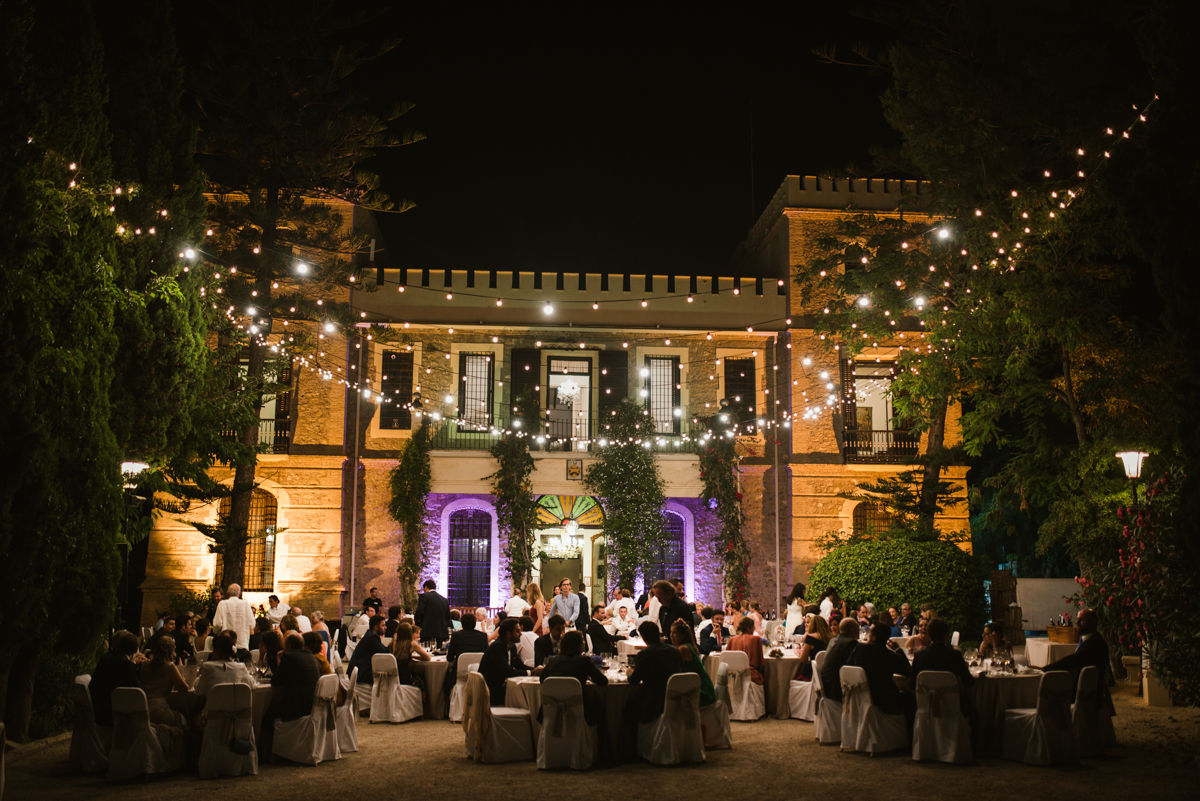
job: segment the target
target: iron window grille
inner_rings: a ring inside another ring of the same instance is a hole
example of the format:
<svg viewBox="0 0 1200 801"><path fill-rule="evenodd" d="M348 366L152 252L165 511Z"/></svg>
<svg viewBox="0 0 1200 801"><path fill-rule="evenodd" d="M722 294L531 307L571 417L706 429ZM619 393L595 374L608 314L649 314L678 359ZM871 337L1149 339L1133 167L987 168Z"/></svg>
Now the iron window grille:
<svg viewBox="0 0 1200 801"><path fill-rule="evenodd" d="M670 580L684 577L684 521L681 515L666 511L663 515L667 537L661 546L652 547L645 577L647 587L659 580Z"/></svg>
<svg viewBox="0 0 1200 801"><path fill-rule="evenodd" d="M459 357L460 388L458 406L458 417L461 427L479 430L490 428L492 421L493 397L493 352L475 353L462 352Z"/></svg>
<svg viewBox="0 0 1200 801"><path fill-rule="evenodd" d="M246 560L242 590L253 592L269 592L274 590L274 574L277 528L277 501L274 495L264 490L253 489L248 526L249 537L245 553ZM228 521L232 503L230 496L221 500L218 515L223 523ZM217 553L216 574L218 578L223 575L223 556Z"/></svg>
<svg viewBox="0 0 1200 801"><path fill-rule="evenodd" d="M452 513L449 520L448 552L448 600L452 607L471 607L488 606L490 601L491 516L487 512L477 509L462 509Z"/></svg>
<svg viewBox="0 0 1200 801"><path fill-rule="evenodd" d="M744 432L753 433L756 429L755 407L756 399L756 385L755 358L727 358L723 360L724 372L724 395L729 404L731 413Z"/></svg>
<svg viewBox="0 0 1200 801"><path fill-rule="evenodd" d="M413 394L414 354L410 351L395 351L389 350L383 352L380 391L389 402L381 404L380 417L380 428L387 430L410 430L412 426L412 414L409 407Z"/></svg>
<svg viewBox="0 0 1200 801"><path fill-rule="evenodd" d="M655 431L660 434L680 434L681 415L675 414L681 403L681 387L680 356L646 356L644 365L647 371L644 382L644 387L647 393L644 405L650 412L655 424Z"/></svg>
<svg viewBox="0 0 1200 801"><path fill-rule="evenodd" d="M885 508L881 503L873 501L863 501L856 505L853 511L853 530L855 534L864 535L872 535L884 532L891 528L892 518Z"/></svg>

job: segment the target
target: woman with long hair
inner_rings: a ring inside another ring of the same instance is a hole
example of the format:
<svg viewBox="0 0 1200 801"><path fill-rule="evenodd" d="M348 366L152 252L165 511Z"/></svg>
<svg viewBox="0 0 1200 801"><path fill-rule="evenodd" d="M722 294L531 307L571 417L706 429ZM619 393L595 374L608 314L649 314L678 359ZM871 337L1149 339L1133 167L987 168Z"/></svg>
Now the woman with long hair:
<svg viewBox="0 0 1200 801"><path fill-rule="evenodd" d="M175 641L169 636L161 636L151 642L151 660L142 664L138 672L138 684L146 694L149 721L153 723L164 752L169 759L179 749L183 749L185 732L180 714L171 709L167 699L172 692L187 693L190 689L175 663Z"/></svg>
<svg viewBox="0 0 1200 801"><path fill-rule="evenodd" d="M748 604L748 608L746 612L746 616L754 620L755 624L755 634L761 637L764 633L764 622L760 605L757 601ZM745 604L742 608L746 609Z"/></svg>
<svg viewBox="0 0 1200 801"><path fill-rule="evenodd" d="M272 630L264 633L259 640L259 667L273 674L278 669L281 652L283 651L283 638L279 631Z"/></svg>
<svg viewBox="0 0 1200 801"><path fill-rule="evenodd" d="M804 623L804 615L806 586L802 583L796 583L786 598L786 606L785 635L797 635L797 629Z"/></svg>
<svg viewBox="0 0 1200 801"><path fill-rule="evenodd" d="M819 615L809 615L806 623L804 640L799 653L800 662L794 679L805 681L810 681L812 677L813 665L816 655L825 649L833 636L831 630L825 620Z"/></svg>
<svg viewBox="0 0 1200 801"><path fill-rule="evenodd" d="M684 672L692 672L697 674L701 679L700 706L708 706L716 701L715 688L709 676L705 667L697 645L692 627L682 620L676 620L671 627L670 636L672 644L678 648L682 658Z"/></svg>
<svg viewBox="0 0 1200 801"><path fill-rule="evenodd" d="M544 627L546 605L540 587L536 582L530 582L526 588L526 601L530 608L527 613L534 620L534 633L540 635L547 633Z"/></svg>
<svg viewBox="0 0 1200 801"><path fill-rule="evenodd" d="M400 684L419 687L424 694L426 690L424 678L412 672L411 665L413 661L429 661L433 658L418 642L414 642L414 629L412 625L406 622L401 622L397 627L391 646L391 650L396 659L398 672L398 680Z"/></svg>
<svg viewBox="0 0 1200 801"><path fill-rule="evenodd" d="M831 586L825 588L818 600L822 618L823 616L827 623L834 623L834 612L838 613L840 619L846 618L846 608L845 601L839 597L837 591Z"/></svg>

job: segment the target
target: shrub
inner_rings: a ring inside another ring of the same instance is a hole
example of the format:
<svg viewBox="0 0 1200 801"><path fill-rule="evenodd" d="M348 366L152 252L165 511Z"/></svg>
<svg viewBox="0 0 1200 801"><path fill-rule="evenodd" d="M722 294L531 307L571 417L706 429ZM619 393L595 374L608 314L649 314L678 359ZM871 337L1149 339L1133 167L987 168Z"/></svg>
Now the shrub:
<svg viewBox="0 0 1200 801"><path fill-rule="evenodd" d="M835 549L819 561L810 572L812 595L828 586L834 587L847 603L847 608L869 601L881 610L907 602L917 610L922 603L933 603L952 631L973 632L983 625L983 590L982 575L976 559L953 544L941 541L918 541L892 539L883 541L861 541L849 543Z"/></svg>

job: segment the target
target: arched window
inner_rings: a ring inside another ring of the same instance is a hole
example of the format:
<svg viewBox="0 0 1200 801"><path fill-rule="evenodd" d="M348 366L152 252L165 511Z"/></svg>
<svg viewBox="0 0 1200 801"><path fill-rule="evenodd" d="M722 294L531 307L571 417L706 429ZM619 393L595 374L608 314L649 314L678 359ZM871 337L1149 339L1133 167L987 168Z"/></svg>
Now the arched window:
<svg viewBox="0 0 1200 801"><path fill-rule="evenodd" d="M277 501L274 495L262 489L253 489L248 526L249 539L246 548L246 560L243 584L243 591L257 592L261 591L270 592L274 589L274 569L277 528ZM222 522L227 521L231 510L231 497L222 498L219 510L219 518ZM217 554L216 577L219 582L223 573L223 558Z"/></svg>
<svg viewBox="0 0 1200 801"><path fill-rule="evenodd" d="M685 524L682 516L673 512L663 512L666 531L666 540L661 546L652 549L645 576L647 588L659 579L685 579L684 538Z"/></svg>
<svg viewBox="0 0 1200 801"><path fill-rule="evenodd" d="M853 530L855 534L863 535L876 534L888 530L893 523L890 516L882 504L874 501L864 501L856 505L853 511Z"/></svg>
<svg viewBox="0 0 1200 801"><path fill-rule="evenodd" d="M449 519L448 544L448 600L452 607L469 607L488 606L490 599L491 527L491 515L484 510L467 508L452 512Z"/></svg>

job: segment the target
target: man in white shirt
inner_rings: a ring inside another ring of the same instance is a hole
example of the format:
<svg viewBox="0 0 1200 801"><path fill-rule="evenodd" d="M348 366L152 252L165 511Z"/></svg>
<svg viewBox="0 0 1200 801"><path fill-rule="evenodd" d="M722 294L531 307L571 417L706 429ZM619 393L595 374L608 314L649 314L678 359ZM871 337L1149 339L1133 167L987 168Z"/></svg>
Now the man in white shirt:
<svg viewBox="0 0 1200 801"><path fill-rule="evenodd" d="M290 612L297 619L301 634L313 631L310 618L302 614L301 608L297 606L292 606Z"/></svg>
<svg viewBox="0 0 1200 801"><path fill-rule="evenodd" d="M231 584L228 589L227 597L218 604L215 614L213 624L218 631L228 631L236 634L235 649L243 649L248 647L250 634L254 624L254 611L252 605L241 597L241 587L237 584Z"/></svg>
<svg viewBox="0 0 1200 801"><path fill-rule="evenodd" d="M618 608L618 615L611 619L612 627L610 634L629 638L636 629L636 621L633 615L628 608L623 606Z"/></svg>
<svg viewBox="0 0 1200 801"><path fill-rule="evenodd" d="M533 631L534 622L525 614L520 620L521 635L516 647L518 655L527 668L535 667L535 643L538 637Z"/></svg>
<svg viewBox="0 0 1200 801"><path fill-rule="evenodd" d="M523 597L519 587L514 586L513 591L513 595L506 603L504 610L508 617L518 618L525 614L530 607Z"/></svg>
<svg viewBox="0 0 1200 801"><path fill-rule="evenodd" d="M279 597L273 594L268 597L269 608L266 611L266 616L273 626L277 627L282 619L288 612L287 608L281 606Z"/></svg>
<svg viewBox="0 0 1200 801"><path fill-rule="evenodd" d="M631 621L636 617L635 613L636 607L632 597L632 592L628 590L619 589L614 592L614 600L606 607L606 611L609 617L614 619L619 616L618 609L623 607L627 609L627 616Z"/></svg>

